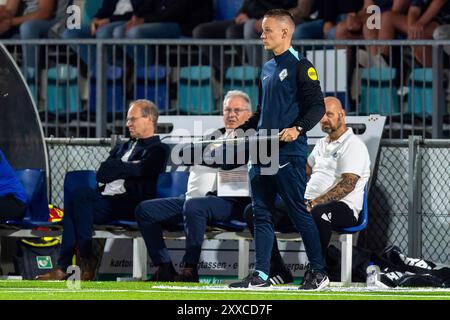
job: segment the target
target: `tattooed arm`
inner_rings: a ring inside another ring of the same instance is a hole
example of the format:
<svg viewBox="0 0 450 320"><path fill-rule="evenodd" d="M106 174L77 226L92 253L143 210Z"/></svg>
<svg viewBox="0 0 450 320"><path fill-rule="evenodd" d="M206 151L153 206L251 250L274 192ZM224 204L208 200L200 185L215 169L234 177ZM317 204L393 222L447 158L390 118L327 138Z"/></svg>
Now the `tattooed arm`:
<svg viewBox="0 0 450 320"><path fill-rule="evenodd" d="M310 211L315 205L320 204L327 203L333 201L338 201L342 199L354 190L357 182L360 177L358 175L350 173L343 173L342 176L342 180L326 193L314 199L307 204L307 210Z"/></svg>

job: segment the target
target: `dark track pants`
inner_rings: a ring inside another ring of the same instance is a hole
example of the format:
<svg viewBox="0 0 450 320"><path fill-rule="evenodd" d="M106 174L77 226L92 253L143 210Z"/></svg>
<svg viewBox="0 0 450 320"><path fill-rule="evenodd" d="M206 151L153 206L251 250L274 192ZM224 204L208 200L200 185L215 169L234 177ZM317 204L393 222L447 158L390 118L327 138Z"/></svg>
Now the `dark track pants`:
<svg viewBox="0 0 450 320"><path fill-rule="evenodd" d="M274 238L274 228L272 216L272 212L275 212L275 203L277 192L287 206L289 216L295 228L300 234L303 240L307 256L312 270L324 272L324 261L321 249L319 233L311 215L306 210L304 202L304 193L306 185L306 157L286 156L280 156L279 163L281 167L275 175L260 175L261 167L258 165L252 165L249 172L252 195L252 204L254 217L255 235L254 233L256 257L255 269L269 274L271 254Z"/></svg>

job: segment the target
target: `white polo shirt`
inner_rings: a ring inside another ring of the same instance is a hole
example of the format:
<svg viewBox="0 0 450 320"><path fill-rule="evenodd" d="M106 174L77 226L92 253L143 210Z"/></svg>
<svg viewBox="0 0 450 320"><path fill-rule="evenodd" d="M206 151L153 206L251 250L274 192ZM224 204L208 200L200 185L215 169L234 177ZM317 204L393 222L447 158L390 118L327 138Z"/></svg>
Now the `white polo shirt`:
<svg viewBox="0 0 450 320"><path fill-rule="evenodd" d="M307 184L305 194L305 199L312 200L325 193L331 189L342 180L341 175L345 173L352 173L360 176L354 190L340 201L346 203L353 211L357 220L363 204L364 188L370 176L370 157L366 146L359 137L354 134L351 128L348 128L346 132L338 139L332 142L329 141L329 136L323 138L318 141L308 158L308 163L312 169L311 177Z"/></svg>

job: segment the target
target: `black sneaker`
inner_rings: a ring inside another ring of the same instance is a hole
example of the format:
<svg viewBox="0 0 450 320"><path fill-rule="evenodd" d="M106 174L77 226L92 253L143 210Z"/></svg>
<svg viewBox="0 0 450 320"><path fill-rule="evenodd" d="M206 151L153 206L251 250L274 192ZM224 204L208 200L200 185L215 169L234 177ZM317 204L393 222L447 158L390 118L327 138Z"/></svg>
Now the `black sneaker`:
<svg viewBox="0 0 450 320"><path fill-rule="evenodd" d="M267 287L271 287L271 282L267 281L264 280L260 277L258 272L252 272L245 278L242 281L238 282L232 283L228 286L231 288L256 288Z"/></svg>
<svg viewBox="0 0 450 320"><path fill-rule="evenodd" d="M281 284L285 284L293 282L293 278L292 274L290 270L286 268L282 269L271 272L269 279L270 283L273 285Z"/></svg>
<svg viewBox="0 0 450 320"><path fill-rule="evenodd" d="M328 286L330 282L328 276L320 272L307 270L304 277L302 282L299 288L299 290L320 290Z"/></svg>

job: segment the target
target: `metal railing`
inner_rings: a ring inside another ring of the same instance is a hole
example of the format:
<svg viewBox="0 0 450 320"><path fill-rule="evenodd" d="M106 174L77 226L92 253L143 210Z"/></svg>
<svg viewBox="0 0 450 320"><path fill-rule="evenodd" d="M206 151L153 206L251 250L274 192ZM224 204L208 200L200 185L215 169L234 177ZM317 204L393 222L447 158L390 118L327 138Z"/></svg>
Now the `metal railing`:
<svg viewBox="0 0 450 320"><path fill-rule="evenodd" d="M40 40L2 40L24 74L38 107L46 136L65 137L106 137L112 134L126 134L125 117L129 102L138 98L148 98L156 102L162 114L220 114L221 102L228 89L242 89L248 92L255 107L258 99L258 83L262 65L269 57L259 40L207 40L187 39L97 40L93 39L65 40ZM450 58L443 49L450 46L450 41L336 41L307 40L294 42L294 48L314 62L325 94L339 97L350 115L384 114L388 117L383 139L403 139L411 135L419 135L425 138L450 138L449 112L450 88L449 74ZM375 57L384 47L388 48L389 56L384 67ZM414 57L419 53L424 54L426 68L420 66ZM34 54L34 59L27 58L30 52Z"/></svg>

